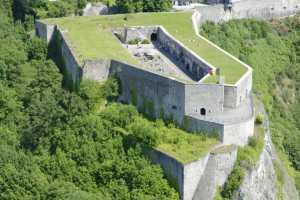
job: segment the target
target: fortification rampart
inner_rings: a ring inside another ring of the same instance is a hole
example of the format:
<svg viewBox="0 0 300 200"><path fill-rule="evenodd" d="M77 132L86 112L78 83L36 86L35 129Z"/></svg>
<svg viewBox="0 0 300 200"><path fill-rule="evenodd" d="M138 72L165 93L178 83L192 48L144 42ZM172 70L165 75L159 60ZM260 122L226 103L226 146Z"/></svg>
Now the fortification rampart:
<svg viewBox="0 0 300 200"><path fill-rule="evenodd" d="M216 190L217 186L223 186L227 177L231 173L235 161L237 156L237 148L233 146L227 146L224 151L208 153L208 154L196 160L189 163L184 164L179 162L175 159L157 150L151 151L149 156L154 163L160 164L167 176L170 177L173 183L175 181L179 191L181 199L186 200L198 199L202 199L213 200Z"/></svg>
<svg viewBox="0 0 300 200"><path fill-rule="evenodd" d="M160 46L160 48L162 48L171 55L178 61L182 64L178 67L180 67L182 71L183 71L189 75L193 80L198 81L208 74L208 72L215 68L214 67L206 61L192 51L186 47L179 41L166 31L163 27L159 27L157 33L157 39Z"/></svg>
<svg viewBox="0 0 300 200"><path fill-rule="evenodd" d="M40 21L36 21L35 26L35 31L37 36L43 39L48 43L49 43L52 38L54 31L56 26L54 25L52 25L46 24Z"/></svg>
<svg viewBox="0 0 300 200"><path fill-rule="evenodd" d="M137 106L140 110L155 118L162 117L170 118L171 117L178 122L182 122L184 115L185 96L184 87L184 83L179 82L157 74L144 70L141 68L136 67L116 61L112 60L111 63L111 73L117 73L117 74L121 81L122 87L122 93L120 97L120 101L133 104Z"/></svg>
<svg viewBox="0 0 300 200"><path fill-rule="evenodd" d="M233 1L231 9L227 9L223 4L214 5L202 7L198 7L197 10L199 11L200 15L198 19L198 26L203 23L207 21L212 21L218 23L227 21L231 19L257 18L264 19L269 19L288 16L292 15L300 11L300 0L267 0L263 1L259 0L242 0L240 1Z"/></svg>

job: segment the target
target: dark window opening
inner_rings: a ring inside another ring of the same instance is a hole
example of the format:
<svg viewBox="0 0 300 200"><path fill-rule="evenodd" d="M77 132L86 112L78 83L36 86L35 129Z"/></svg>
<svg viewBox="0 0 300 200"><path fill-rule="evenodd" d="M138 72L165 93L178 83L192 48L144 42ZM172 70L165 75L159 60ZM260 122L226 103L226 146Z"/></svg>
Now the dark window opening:
<svg viewBox="0 0 300 200"><path fill-rule="evenodd" d="M296 5L295 8L298 8L298 5Z"/></svg>
<svg viewBox="0 0 300 200"><path fill-rule="evenodd" d="M271 9L272 10L274 10L273 6Z"/></svg>
<svg viewBox="0 0 300 200"><path fill-rule="evenodd" d="M173 104L172 109L177 110L177 106L174 105Z"/></svg>
<svg viewBox="0 0 300 200"><path fill-rule="evenodd" d="M151 36L151 41L153 42L157 41L157 33L152 33Z"/></svg>
<svg viewBox="0 0 300 200"><path fill-rule="evenodd" d="M189 71L190 71L190 65L188 64L186 64L186 70Z"/></svg>
<svg viewBox="0 0 300 200"><path fill-rule="evenodd" d="M285 6L283 7L284 11L287 7Z"/></svg>
<svg viewBox="0 0 300 200"><path fill-rule="evenodd" d="M201 108L200 113L201 115L205 116L206 115L206 111L205 108Z"/></svg>

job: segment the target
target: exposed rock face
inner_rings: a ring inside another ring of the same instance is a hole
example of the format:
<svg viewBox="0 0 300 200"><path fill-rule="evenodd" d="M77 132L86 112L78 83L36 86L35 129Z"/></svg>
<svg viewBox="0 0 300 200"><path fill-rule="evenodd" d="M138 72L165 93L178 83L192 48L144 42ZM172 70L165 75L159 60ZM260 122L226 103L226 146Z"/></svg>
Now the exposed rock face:
<svg viewBox="0 0 300 200"><path fill-rule="evenodd" d="M251 170L247 171L243 182L238 191L234 199L239 200L276 200L277 191L276 182L276 175L274 167L272 161L272 153L269 145L270 143L269 138L266 134L265 146L258 162L255 168Z"/></svg>
<svg viewBox="0 0 300 200"><path fill-rule="evenodd" d="M263 150L259 160L255 168L251 170L247 171L243 182L239 189L235 195L234 200L274 200L278 199L277 176L275 171L274 162L278 163L279 169L283 174L283 178L282 195L284 200L298 200L299 196L295 186L294 182L288 174L282 162L278 157L276 153L275 149L272 143L270 135L269 122L267 115L264 109L262 103L258 108L258 112L263 113L265 117L264 125L265 133L265 142Z"/></svg>

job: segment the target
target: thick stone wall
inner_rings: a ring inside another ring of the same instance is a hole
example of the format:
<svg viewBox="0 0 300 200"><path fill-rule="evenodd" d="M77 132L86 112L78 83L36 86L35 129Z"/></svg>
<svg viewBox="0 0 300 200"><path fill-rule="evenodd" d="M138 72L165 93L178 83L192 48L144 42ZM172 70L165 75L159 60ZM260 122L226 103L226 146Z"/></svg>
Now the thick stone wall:
<svg viewBox="0 0 300 200"><path fill-rule="evenodd" d="M75 56L76 55L73 51L70 44L68 42L62 31L61 32L58 28L57 30L59 35L58 37L60 38L61 51L62 57L64 61L64 66L66 69L66 75L72 80L74 85L78 84L79 83L82 76L82 69L80 66L79 62Z"/></svg>
<svg viewBox="0 0 300 200"><path fill-rule="evenodd" d="M175 183L178 188L180 195L181 200L203 199L208 200L213 200L216 190L218 186L223 186L228 176L231 172L237 156L237 148L233 146L230 147L224 147L228 149L225 151L221 150L220 152L214 151L196 160L189 163L185 164L179 162L175 159L157 150L152 150L149 154L150 158L154 163L158 164L163 168L164 172L172 183Z"/></svg>
<svg viewBox="0 0 300 200"><path fill-rule="evenodd" d="M185 185L184 180L184 165L168 155L157 150L152 150L149 154L151 161L161 166L164 172L170 181L177 187L180 194L181 199L184 200L185 200L183 197L183 193Z"/></svg>
<svg viewBox="0 0 300 200"><path fill-rule="evenodd" d="M192 51L190 50L177 40L171 35L162 27L158 27L157 37L158 41L162 48L176 59L177 61L182 63L180 66L182 71L186 73L195 80L198 81L206 75L214 67L208 63Z"/></svg>
<svg viewBox="0 0 300 200"><path fill-rule="evenodd" d="M235 108L239 106L242 102L250 96L252 89L252 69L248 69L248 70L240 80L234 85L225 85L224 88L224 106L226 107Z"/></svg>
<svg viewBox="0 0 300 200"><path fill-rule="evenodd" d="M231 124L228 124L224 125L224 131L223 138L222 140L223 144L235 144L244 146L245 145L248 143L248 139L253 135L254 131L254 114L253 117L249 119L242 122L235 123Z"/></svg>
<svg viewBox="0 0 300 200"><path fill-rule="evenodd" d="M48 43L49 43L52 38L55 28L55 25L52 25L46 24L41 21L36 21L35 26L35 31L37 36L44 40Z"/></svg>
<svg viewBox="0 0 300 200"><path fill-rule="evenodd" d="M149 41L151 40L151 36L152 34L157 32L158 27L152 26L139 26L137 27L129 27L125 28L122 35L123 39L122 41L126 43L130 41L138 38L143 40L144 39L148 39Z"/></svg>
<svg viewBox="0 0 300 200"><path fill-rule="evenodd" d="M175 80L170 79L157 74L152 73L141 68L136 67L129 65L116 61L111 61L111 73L117 73L121 81L122 87L122 93L120 97L120 101L130 103L136 104L139 109L157 118L160 117L172 118L180 123L183 119L184 115L185 93L185 89L184 84Z"/></svg>
<svg viewBox="0 0 300 200"><path fill-rule="evenodd" d="M225 9L224 5L222 4L211 6L198 7L197 9L200 13L201 17L199 17L198 25L208 21L212 21L217 23L227 21L231 19L255 18L266 19L271 19L277 17L283 17L295 14L296 12L300 11L300 0L267 0L263 1L259 0L243 0L239 1L233 1L233 6L231 10Z"/></svg>
<svg viewBox="0 0 300 200"><path fill-rule="evenodd" d="M104 81L108 78L110 69L110 60L99 59L97 60L86 60L82 68L83 72L83 78L98 81Z"/></svg>
<svg viewBox="0 0 300 200"><path fill-rule="evenodd" d="M224 97L224 87L223 85L213 84L186 84L185 87L185 114L187 115L191 115L195 116L196 115L200 116L201 114L201 109L205 109L205 115L207 116L214 115L223 111Z"/></svg>
<svg viewBox="0 0 300 200"><path fill-rule="evenodd" d="M227 147L229 148L233 148L226 151L218 153L210 153L210 155L206 165L203 173L199 182L198 181L197 189L193 195L193 199L198 200L198 199L213 200L218 186L223 186L228 176L231 172L232 170L237 157L237 148L233 147Z"/></svg>
<svg viewBox="0 0 300 200"><path fill-rule="evenodd" d="M181 196L182 198L182 200L192 200L195 193L197 189L198 184L205 170L207 163L209 159L209 154L197 160L192 162L185 165L184 166L183 186L183 192Z"/></svg>
<svg viewBox="0 0 300 200"><path fill-rule="evenodd" d="M218 134L221 140L223 139L224 129L224 124L213 122L202 120L198 118L191 116L185 116L187 123L187 129L192 132L201 132L211 134Z"/></svg>

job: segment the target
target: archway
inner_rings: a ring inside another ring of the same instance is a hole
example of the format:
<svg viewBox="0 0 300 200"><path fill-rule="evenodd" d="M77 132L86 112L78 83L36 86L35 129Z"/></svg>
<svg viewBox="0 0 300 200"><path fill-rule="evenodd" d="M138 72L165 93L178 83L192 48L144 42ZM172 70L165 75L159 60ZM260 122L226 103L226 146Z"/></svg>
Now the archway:
<svg viewBox="0 0 300 200"><path fill-rule="evenodd" d="M201 108L200 113L201 115L205 116L206 114L206 109L205 108Z"/></svg>
<svg viewBox="0 0 300 200"><path fill-rule="evenodd" d="M152 33L150 37L152 42L153 42L157 41L157 33Z"/></svg>

